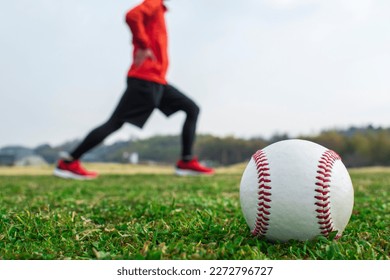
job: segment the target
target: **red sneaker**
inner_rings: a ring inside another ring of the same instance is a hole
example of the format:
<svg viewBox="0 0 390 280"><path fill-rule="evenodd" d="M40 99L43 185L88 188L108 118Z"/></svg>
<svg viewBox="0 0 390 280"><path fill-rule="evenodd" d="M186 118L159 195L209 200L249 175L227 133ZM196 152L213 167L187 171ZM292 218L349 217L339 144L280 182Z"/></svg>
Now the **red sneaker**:
<svg viewBox="0 0 390 280"><path fill-rule="evenodd" d="M80 161L78 160L73 161L68 163L63 160L59 160L58 164L55 170L54 171L54 175L62 178L69 179L77 179L79 180L94 179L98 176L98 172L88 171L82 167Z"/></svg>
<svg viewBox="0 0 390 280"><path fill-rule="evenodd" d="M182 160L178 161L176 165L176 174L180 176L195 175L212 175L215 171L211 168L206 167L202 165L198 162L197 158L193 158L192 160L187 162Z"/></svg>

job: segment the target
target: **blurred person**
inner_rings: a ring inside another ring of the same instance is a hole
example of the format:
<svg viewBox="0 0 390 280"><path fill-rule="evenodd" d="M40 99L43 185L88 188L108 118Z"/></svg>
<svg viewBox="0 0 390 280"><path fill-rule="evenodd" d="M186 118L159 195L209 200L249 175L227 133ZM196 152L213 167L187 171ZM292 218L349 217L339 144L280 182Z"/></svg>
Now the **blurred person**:
<svg viewBox="0 0 390 280"><path fill-rule="evenodd" d="M145 0L126 13L126 21L132 33L133 53L133 61L127 76L127 87L113 113L106 122L92 130L78 146L70 153L62 153L53 174L62 178L85 179L93 179L98 176L97 172L87 170L81 165L80 158L87 152L101 143L108 136L122 127L126 122L142 128L155 108L159 109L167 117L179 111L184 111L186 116L181 135L181 157L176 164L176 175L214 174L214 170L202 165L193 154L193 149L196 133L196 128L199 111L198 105L176 88L167 82L166 75L168 67L167 34L165 15L167 9L163 0Z"/></svg>

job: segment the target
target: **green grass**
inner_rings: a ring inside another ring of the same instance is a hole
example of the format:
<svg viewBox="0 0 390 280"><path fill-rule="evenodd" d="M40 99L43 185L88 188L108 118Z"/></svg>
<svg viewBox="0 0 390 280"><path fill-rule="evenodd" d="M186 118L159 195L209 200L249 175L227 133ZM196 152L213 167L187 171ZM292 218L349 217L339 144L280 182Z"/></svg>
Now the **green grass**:
<svg viewBox="0 0 390 280"><path fill-rule="evenodd" d="M355 191L355 201L354 212L342 238L336 241L320 237L316 240L304 242L272 243L252 237L241 213L239 202L239 183L241 176L240 172L221 174L210 177L183 178L165 174L153 175L149 174L129 175L104 175L98 180L85 182L61 180L50 176L0 176L0 259L187 259L270 259L274 260L295 259L358 259L364 260L389 259L389 235L390 207L389 199L390 171L367 172L363 171L351 171Z"/></svg>

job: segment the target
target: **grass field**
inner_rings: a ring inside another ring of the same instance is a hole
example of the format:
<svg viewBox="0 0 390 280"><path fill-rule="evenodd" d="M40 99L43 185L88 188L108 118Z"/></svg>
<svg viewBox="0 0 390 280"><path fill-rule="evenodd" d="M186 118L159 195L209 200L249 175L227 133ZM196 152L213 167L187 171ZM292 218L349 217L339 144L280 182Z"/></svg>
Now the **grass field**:
<svg viewBox="0 0 390 280"><path fill-rule="evenodd" d="M0 259L171 259L231 259L269 259L273 260L298 259L357 259L364 260L389 259L390 183L390 169L383 168L350 170L355 190L355 204L353 214L342 238L335 240L320 237L313 241L302 242L272 243L252 237L241 213L239 202L239 184L244 165L219 170L213 177L193 177L185 178L173 176L171 167L137 167L126 165L96 165L91 167L103 173L98 180L85 182L58 179L51 176L51 167L37 168L0 168Z"/></svg>

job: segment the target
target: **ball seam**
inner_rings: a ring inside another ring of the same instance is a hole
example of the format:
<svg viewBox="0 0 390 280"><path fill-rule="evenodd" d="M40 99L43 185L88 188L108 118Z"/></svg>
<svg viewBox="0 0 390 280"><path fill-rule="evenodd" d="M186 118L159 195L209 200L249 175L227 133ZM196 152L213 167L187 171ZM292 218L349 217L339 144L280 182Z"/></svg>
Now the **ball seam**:
<svg viewBox="0 0 390 280"><path fill-rule="evenodd" d="M318 163L317 170L316 182L315 195L316 216L320 231L322 236L328 236L334 229L333 221L331 213L331 203L330 198L332 169L333 169L334 164L337 160L341 160L340 156L335 152L331 150L326 150L322 155Z"/></svg>
<svg viewBox="0 0 390 280"><path fill-rule="evenodd" d="M269 220L271 206L270 207L271 197L271 187L270 170L268 160L266 155L263 150L259 150L253 155L253 159L256 165L258 183L257 198L257 215L254 228L252 232L253 235L257 236L266 235L269 225Z"/></svg>

